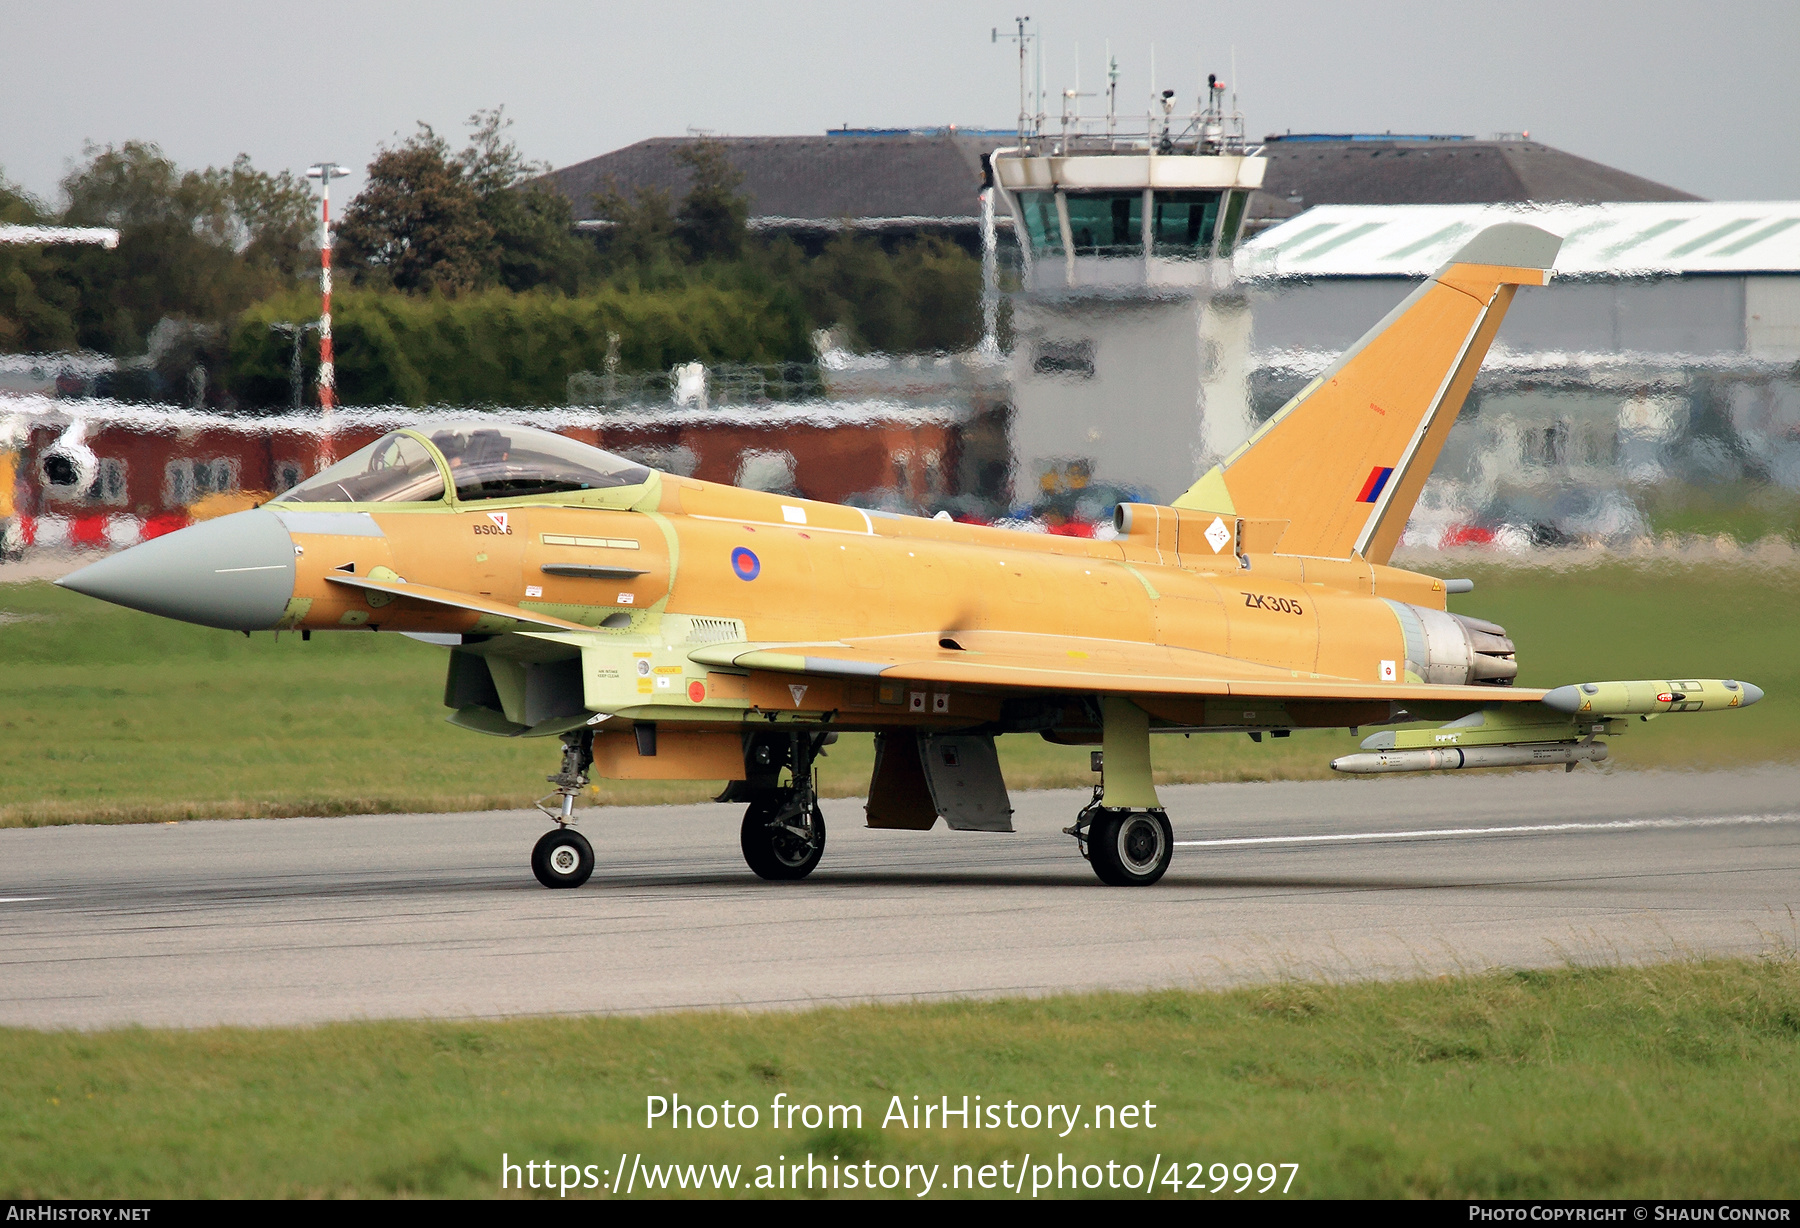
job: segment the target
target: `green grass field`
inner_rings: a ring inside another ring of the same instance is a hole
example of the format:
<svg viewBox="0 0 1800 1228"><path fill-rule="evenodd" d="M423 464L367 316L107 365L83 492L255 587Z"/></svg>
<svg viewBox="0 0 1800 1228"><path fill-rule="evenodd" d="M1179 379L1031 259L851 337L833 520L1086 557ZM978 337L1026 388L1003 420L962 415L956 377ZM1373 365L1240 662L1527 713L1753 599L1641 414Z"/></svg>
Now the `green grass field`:
<svg viewBox="0 0 1800 1228"><path fill-rule="evenodd" d="M505 740L456 730L442 721L443 651L395 636L358 633L245 637L161 620L35 583L0 585L0 826L283 815L518 807L544 791L559 749L553 739ZM1504 623L1519 645L1525 685L1653 676L1735 676L1759 683L1769 698L1746 713L1659 718L1614 741L1614 762L1623 766L1708 767L1791 759L1800 743L1800 572L1724 564L1683 569L1614 564L1577 571L1490 569L1478 572L1476 593L1455 599L1453 608ZM1323 731L1255 744L1241 735L1156 739L1158 778L1170 782L1323 778L1330 758L1355 747L1344 731ZM1006 777L1013 788L1082 786L1090 782L1087 752L1019 734L999 741ZM869 777L869 738L848 735L822 763L822 781L831 795L858 795ZM686 783L602 784L595 801L625 803L701 800L711 789Z"/></svg>
<svg viewBox="0 0 1800 1228"><path fill-rule="evenodd" d="M1642 492L1652 532L1656 535L1698 535L1708 537L1727 536L1740 543L1752 543L1771 536L1789 542L1800 542L1800 495L1779 486L1747 482L1724 486L1690 486L1677 482L1659 484Z"/></svg>
<svg viewBox="0 0 1800 1228"><path fill-rule="evenodd" d="M350 1023L302 1029L0 1033L0 1198L499 1195L501 1157L614 1169L622 1152L652 1164L743 1164L747 1182L778 1157L935 1166L948 1183L954 1166L1055 1161L1148 1165L1179 1161L1183 1197L1197 1162L1210 1198L1215 1164L1296 1164L1290 1197L1800 1197L1800 969L1789 950L1761 961L1677 962L1647 967L1507 972L1401 983L1281 984L1221 993L1166 992L748 1015L693 1013L646 1018ZM1155 1129L1093 1128L1085 1106L1079 1129L910 1129L881 1122L892 1102L967 1096L989 1104L1152 1105ZM756 1129L646 1129L646 1097L678 1095L686 1102L759 1105ZM863 1125L770 1128L776 1093L802 1105L859 1104Z"/></svg>

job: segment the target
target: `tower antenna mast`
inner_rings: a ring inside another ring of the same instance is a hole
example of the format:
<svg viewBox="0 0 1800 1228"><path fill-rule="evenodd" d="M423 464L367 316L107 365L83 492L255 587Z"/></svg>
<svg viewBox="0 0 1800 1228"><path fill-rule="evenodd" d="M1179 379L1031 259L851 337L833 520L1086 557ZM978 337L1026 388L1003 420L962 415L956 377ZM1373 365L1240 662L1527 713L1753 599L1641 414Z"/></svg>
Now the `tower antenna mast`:
<svg viewBox="0 0 1800 1228"><path fill-rule="evenodd" d="M331 329L332 249L330 218L330 184L333 179L347 176L351 171L332 162L322 162L307 168L307 178L321 181L323 197L322 203L320 242L321 264L320 270L321 314L319 323L320 345L320 365L318 379L321 410L328 417L335 404L335 377Z"/></svg>
<svg viewBox="0 0 1800 1228"><path fill-rule="evenodd" d="M335 400L335 370L331 324L332 250L329 201L331 180L349 175L349 170L332 162L322 162L307 168L307 178L321 181L322 193L320 264L321 314L318 324L320 351L318 385L321 413L321 426L316 463L320 471L333 461L332 426L331 421Z"/></svg>
<svg viewBox="0 0 1800 1228"><path fill-rule="evenodd" d="M1116 95L1119 73L1117 59L1110 53L1110 39L1106 43L1107 73L1108 84L1107 89L1108 106L1107 113L1107 132L1110 149L1116 126Z"/></svg>
<svg viewBox="0 0 1800 1228"><path fill-rule="evenodd" d="M1028 32L1027 26L1031 19L1028 15L1015 17L1016 33L1008 39L1017 43L1019 56L1019 103L1018 136L1022 144L1033 131L1033 125L1029 100L1031 81L1028 71L1027 50L1038 36L1033 32ZM990 41L998 43L998 27L993 27Z"/></svg>

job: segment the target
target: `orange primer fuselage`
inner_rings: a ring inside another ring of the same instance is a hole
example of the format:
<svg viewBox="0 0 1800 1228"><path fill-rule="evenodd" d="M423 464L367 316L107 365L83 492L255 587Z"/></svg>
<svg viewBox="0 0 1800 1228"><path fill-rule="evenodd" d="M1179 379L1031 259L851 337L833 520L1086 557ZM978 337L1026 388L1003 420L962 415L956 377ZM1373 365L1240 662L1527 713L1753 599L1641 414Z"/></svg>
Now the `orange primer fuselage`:
<svg viewBox="0 0 1800 1228"><path fill-rule="evenodd" d="M750 642L811 642L938 632L975 641L986 631L1112 642L1125 654L1163 648L1195 650L1259 666L1271 678L1378 682L1382 663L1405 659L1404 632L1382 597L1443 609L1444 585L1432 577L1360 561L1250 553L1247 568L1232 550L1216 551L1197 534L1191 512L1177 535L1171 513L1115 540L1089 540L878 513L657 474L623 506L582 506L556 496L485 502L473 507L364 505L382 536L344 536L293 531L300 554L286 628L472 633L526 629L500 615L456 610L330 582L331 575L402 580L589 627L598 639L648 634L666 614L740 620ZM765 691L780 708L793 677L694 667L668 693L649 696L670 717L699 725L743 719ZM838 728L963 723L1000 703L968 692L932 712L894 711L874 681L816 679L813 703L833 702ZM1196 701L1145 704L1162 722L1211 724ZM642 572L617 579L549 574L542 569L561 564ZM1352 724L1334 710L1286 716L1294 724Z"/></svg>

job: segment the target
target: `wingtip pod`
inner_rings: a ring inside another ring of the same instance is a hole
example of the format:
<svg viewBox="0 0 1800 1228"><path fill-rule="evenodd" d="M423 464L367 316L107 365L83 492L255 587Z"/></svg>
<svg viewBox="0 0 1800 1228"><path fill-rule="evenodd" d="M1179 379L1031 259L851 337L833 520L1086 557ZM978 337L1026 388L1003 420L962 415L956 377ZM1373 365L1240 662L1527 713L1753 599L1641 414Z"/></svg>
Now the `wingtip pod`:
<svg viewBox="0 0 1800 1228"><path fill-rule="evenodd" d="M1541 701L1554 710L1566 713L1602 716L1652 715L1668 712L1716 711L1747 707L1763 699L1764 691L1753 684L1732 680L1703 679L1699 680L1648 680L1582 683L1554 688Z"/></svg>
<svg viewBox="0 0 1800 1228"><path fill-rule="evenodd" d="M1446 267L1463 264L1538 271L1546 282L1563 242L1562 237L1526 223L1502 223L1485 228L1455 253Z"/></svg>

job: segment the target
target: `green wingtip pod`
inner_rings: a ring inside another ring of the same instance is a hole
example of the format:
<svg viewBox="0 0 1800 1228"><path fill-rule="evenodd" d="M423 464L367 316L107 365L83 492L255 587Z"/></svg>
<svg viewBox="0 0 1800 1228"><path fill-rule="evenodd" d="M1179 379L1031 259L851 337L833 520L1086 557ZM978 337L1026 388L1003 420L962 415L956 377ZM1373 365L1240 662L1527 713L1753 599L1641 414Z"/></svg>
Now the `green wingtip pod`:
<svg viewBox="0 0 1800 1228"><path fill-rule="evenodd" d="M1764 692L1753 684L1732 680L1701 679L1697 680L1653 680L1594 682L1559 687L1548 692L1541 701L1554 710L1576 715L1617 716L1725 710L1750 706L1762 698Z"/></svg>

